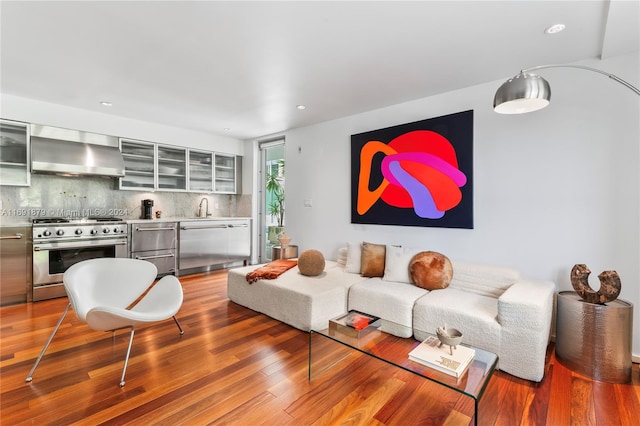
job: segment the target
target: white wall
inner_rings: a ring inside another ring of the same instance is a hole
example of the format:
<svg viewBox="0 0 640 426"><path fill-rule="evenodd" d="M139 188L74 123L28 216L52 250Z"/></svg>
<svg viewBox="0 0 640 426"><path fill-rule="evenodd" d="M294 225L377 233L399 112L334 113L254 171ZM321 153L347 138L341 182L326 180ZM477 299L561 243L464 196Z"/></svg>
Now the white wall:
<svg viewBox="0 0 640 426"><path fill-rule="evenodd" d="M0 117L7 119L79 130L147 141L200 149L238 155L244 155L244 143L237 139L190 130L171 126L171 122L165 125L120 117L113 115L59 105L10 95L2 94L0 105Z"/></svg>
<svg viewBox="0 0 640 426"><path fill-rule="evenodd" d="M584 263L592 270L591 287L600 288L597 276L603 270L617 270L622 279L622 298L635 304L633 351L635 356L640 355L640 98L631 91L599 74L573 69L551 69L539 72L551 83L553 94L551 107L528 115L502 116L492 111L493 94L502 81L468 88L286 132L286 231L301 249L318 248L329 258L335 259L337 248L349 241L392 243L440 251L452 258L514 267L530 278L553 280L560 290L572 290L569 274L573 264ZM350 224L350 135L362 132L462 111L474 109L474 230ZM637 86L640 73L638 55L582 63L616 74ZM312 200L313 207L304 207L304 199ZM505 80L509 73L516 74L518 70L505 70Z"/></svg>

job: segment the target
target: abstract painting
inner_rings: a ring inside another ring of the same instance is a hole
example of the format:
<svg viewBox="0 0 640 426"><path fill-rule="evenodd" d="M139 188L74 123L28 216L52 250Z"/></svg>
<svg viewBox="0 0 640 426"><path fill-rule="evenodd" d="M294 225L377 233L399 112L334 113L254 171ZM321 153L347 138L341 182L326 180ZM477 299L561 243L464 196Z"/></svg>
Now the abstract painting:
<svg viewBox="0 0 640 426"><path fill-rule="evenodd" d="M353 135L351 137L351 222L361 224L398 225L473 229L473 110L457 113Z"/></svg>

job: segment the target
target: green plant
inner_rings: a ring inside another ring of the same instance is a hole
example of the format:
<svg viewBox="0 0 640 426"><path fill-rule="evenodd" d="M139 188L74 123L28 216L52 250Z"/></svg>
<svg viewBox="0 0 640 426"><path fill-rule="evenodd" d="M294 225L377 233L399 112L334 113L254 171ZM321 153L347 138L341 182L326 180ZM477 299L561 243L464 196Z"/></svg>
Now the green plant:
<svg viewBox="0 0 640 426"><path fill-rule="evenodd" d="M271 194L272 198L270 203L268 206L269 214L275 216L279 227L283 227L285 209L284 206L285 197L284 188L284 160L278 160L276 171L266 174L266 191Z"/></svg>

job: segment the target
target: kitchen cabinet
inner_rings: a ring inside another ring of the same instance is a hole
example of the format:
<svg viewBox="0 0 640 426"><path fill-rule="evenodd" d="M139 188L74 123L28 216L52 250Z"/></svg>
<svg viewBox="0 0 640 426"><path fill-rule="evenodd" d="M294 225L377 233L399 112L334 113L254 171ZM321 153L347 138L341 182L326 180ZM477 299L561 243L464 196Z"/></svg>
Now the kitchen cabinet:
<svg viewBox="0 0 640 426"><path fill-rule="evenodd" d="M23 186L30 186L30 139L29 124L25 123L7 120L0 120L0 185Z"/></svg>
<svg viewBox="0 0 640 426"><path fill-rule="evenodd" d="M120 179L120 189L154 190L156 186L155 179L155 144L146 142L136 141L121 139L120 144L125 166L125 176Z"/></svg>
<svg viewBox="0 0 640 426"><path fill-rule="evenodd" d="M251 221L247 219L240 219L238 220L231 220L227 222L227 253L230 260L232 261L236 259L249 259L251 255Z"/></svg>
<svg viewBox="0 0 640 426"><path fill-rule="evenodd" d="M149 142L121 139L120 142L121 150L125 164L125 176L120 179L120 189L125 189L149 191L157 190L162 191L187 191L187 149L185 148L163 145Z"/></svg>
<svg viewBox="0 0 640 426"><path fill-rule="evenodd" d="M213 192L213 163L214 153L210 152L193 150L190 149L188 153L189 163L189 181L188 190L192 192L198 192L209 193Z"/></svg>
<svg viewBox="0 0 640 426"><path fill-rule="evenodd" d="M203 220L181 221L179 228L179 242L178 275L182 276L193 273L214 270L230 266L235 263L243 263L249 260L251 255L251 219L229 219L227 220Z"/></svg>
<svg viewBox="0 0 640 426"><path fill-rule="evenodd" d="M237 194L241 192L241 158L243 157L227 154L215 153L214 182L214 192L219 193Z"/></svg>
<svg viewBox="0 0 640 426"><path fill-rule="evenodd" d="M0 232L0 305L5 305L25 302L30 300L29 290L29 286L31 282L31 269L32 249L29 241L30 227L24 226L2 226Z"/></svg>
<svg viewBox="0 0 640 426"><path fill-rule="evenodd" d="M175 147L157 144L157 156L158 190L163 190L178 191L176 190L186 191L187 187L187 148Z"/></svg>
<svg viewBox="0 0 640 426"><path fill-rule="evenodd" d="M120 145L125 165L125 176L120 179L120 189L148 191L185 191L203 193L237 194L241 192L241 157L236 155L216 153L209 151L198 150L121 138Z"/></svg>

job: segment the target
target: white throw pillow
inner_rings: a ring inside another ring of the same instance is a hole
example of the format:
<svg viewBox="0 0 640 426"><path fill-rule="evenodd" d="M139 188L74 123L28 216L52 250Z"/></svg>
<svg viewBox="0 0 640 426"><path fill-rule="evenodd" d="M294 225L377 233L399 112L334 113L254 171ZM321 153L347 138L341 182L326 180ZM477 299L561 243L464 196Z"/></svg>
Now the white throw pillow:
<svg viewBox="0 0 640 426"><path fill-rule="evenodd" d="M356 243L347 243L347 260L345 270L347 272L359 274L361 273L361 250L362 252L361 241Z"/></svg>
<svg viewBox="0 0 640 426"><path fill-rule="evenodd" d="M400 246L387 245L386 250L385 267L383 280L388 281L407 283L413 283L410 276L409 269L409 265L412 259L417 254L424 250L408 247L404 248Z"/></svg>

